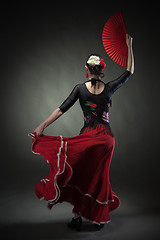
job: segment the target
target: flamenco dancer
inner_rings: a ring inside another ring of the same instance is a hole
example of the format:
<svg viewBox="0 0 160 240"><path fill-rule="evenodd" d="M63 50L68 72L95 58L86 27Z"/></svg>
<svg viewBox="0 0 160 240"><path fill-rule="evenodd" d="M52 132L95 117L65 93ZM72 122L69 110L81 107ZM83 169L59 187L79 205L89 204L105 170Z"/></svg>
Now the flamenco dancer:
<svg viewBox="0 0 160 240"><path fill-rule="evenodd" d="M41 154L50 166L50 174L35 185L35 193L40 200L44 199L47 203L48 208L51 209L56 203L68 202L73 205L73 211L74 215L72 219L67 226L80 231L83 217L92 222L99 231L104 225L110 221L109 212L117 208L120 203L118 196L112 191L109 179L109 170L115 144L115 139L109 124L109 110L114 92L126 83L134 71L134 63L132 47L132 38L126 33L126 42L128 49L128 61L126 71L119 77L115 80L106 83L101 80L104 74L102 72L106 65L100 56L93 54L88 57L85 65L86 73L88 80L81 84L77 84L64 102L42 123L33 132L28 135L32 137L32 153ZM84 125L80 131L79 135L73 137L49 136L43 134L44 129L56 120L71 108L78 99L84 116Z"/></svg>

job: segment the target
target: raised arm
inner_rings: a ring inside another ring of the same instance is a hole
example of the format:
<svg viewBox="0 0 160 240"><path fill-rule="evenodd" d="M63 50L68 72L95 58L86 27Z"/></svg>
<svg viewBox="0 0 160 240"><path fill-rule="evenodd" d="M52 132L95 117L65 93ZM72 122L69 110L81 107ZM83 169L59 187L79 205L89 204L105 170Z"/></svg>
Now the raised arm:
<svg viewBox="0 0 160 240"><path fill-rule="evenodd" d="M42 123L33 131L36 132L37 136L39 136L43 135L43 133L44 129L56 120L65 112L75 103L79 96L79 93L78 84L77 84L72 91L68 97L58 108L54 110L52 114Z"/></svg>
<svg viewBox="0 0 160 240"><path fill-rule="evenodd" d="M128 57L127 70L131 72L133 75L134 71L134 61L133 52L132 45L133 39L130 35L126 34L126 43L128 47Z"/></svg>
<svg viewBox="0 0 160 240"><path fill-rule="evenodd" d="M121 76L114 80L109 82L108 84L109 84L112 94L113 93L119 88L127 82L132 74L133 74L134 70L134 60L132 46L132 41L133 41L132 37L127 34L126 35L126 43L128 47L128 58L127 69Z"/></svg>

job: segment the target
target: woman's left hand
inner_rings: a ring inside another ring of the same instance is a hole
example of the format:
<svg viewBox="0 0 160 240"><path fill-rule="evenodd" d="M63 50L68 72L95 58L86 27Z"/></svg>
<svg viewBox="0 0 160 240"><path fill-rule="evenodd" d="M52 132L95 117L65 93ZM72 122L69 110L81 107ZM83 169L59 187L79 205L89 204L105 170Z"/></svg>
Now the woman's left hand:
<svg viewBox="0 0 160 240"><path fill-rule="evenodd" d="M37 136L42 136L43 134L44 128L42 124L41 125L37 127L34 131L35 133L36 131Z"/></svg>

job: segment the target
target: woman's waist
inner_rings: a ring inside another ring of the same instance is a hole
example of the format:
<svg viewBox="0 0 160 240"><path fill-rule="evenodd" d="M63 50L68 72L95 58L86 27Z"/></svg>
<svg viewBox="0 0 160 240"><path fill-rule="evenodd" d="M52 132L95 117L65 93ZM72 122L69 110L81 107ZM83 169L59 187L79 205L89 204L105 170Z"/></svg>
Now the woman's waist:
<svg viewBox="0 0 160 240"><path fill-rule="evenodd" d="M91 130L101 131L101 130L110 135L113 137L114 136L110 126L109 123L105 122L104 123L102 122L103 123L96 121L92 122L91 122L87 124L88 123L84 123L84 126L81 128L80 133L81 134L83 133L93 131Z"/></svg>
<svg viewBox="0 0 160 240"><path fill-rule="evenodd" d="M109 115L107 114L104 115L104 114L101 116L96 116L92 114L85 114L84 117L84 126L91 125L89 126L93 125L93 126L101 123L102 124L109 126Z"/></svg>

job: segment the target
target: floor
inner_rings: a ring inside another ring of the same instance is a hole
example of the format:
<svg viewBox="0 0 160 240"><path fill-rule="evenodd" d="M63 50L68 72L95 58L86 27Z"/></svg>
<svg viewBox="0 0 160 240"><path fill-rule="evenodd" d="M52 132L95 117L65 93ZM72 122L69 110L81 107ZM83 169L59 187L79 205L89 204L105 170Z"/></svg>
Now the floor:
<svg viewBox="0 0 160 240"><path fill-rule="evenodd" d="M0 208L1 216L0 220L1 224L0 227L1 239L40 239L45 240L54 239L58 240L74 239L93 240L97 239L104 240L119 240L132 239L137 240L142 239L155 240L160 239L160 215L153 215L134 210L132 206L121 206L116 210L110 213L111 222L105 225L101 231L96 231L95 226L85 219L84 218L81 232L77 232L74 230L68 228L66 224L72 219L72 206L67 203L58 204L54 206L51 211L46 208L46 201L40 201L36 198L31 190L23 192L15 191L8 193L2 195L6 197L0 199Z"/></svg>

